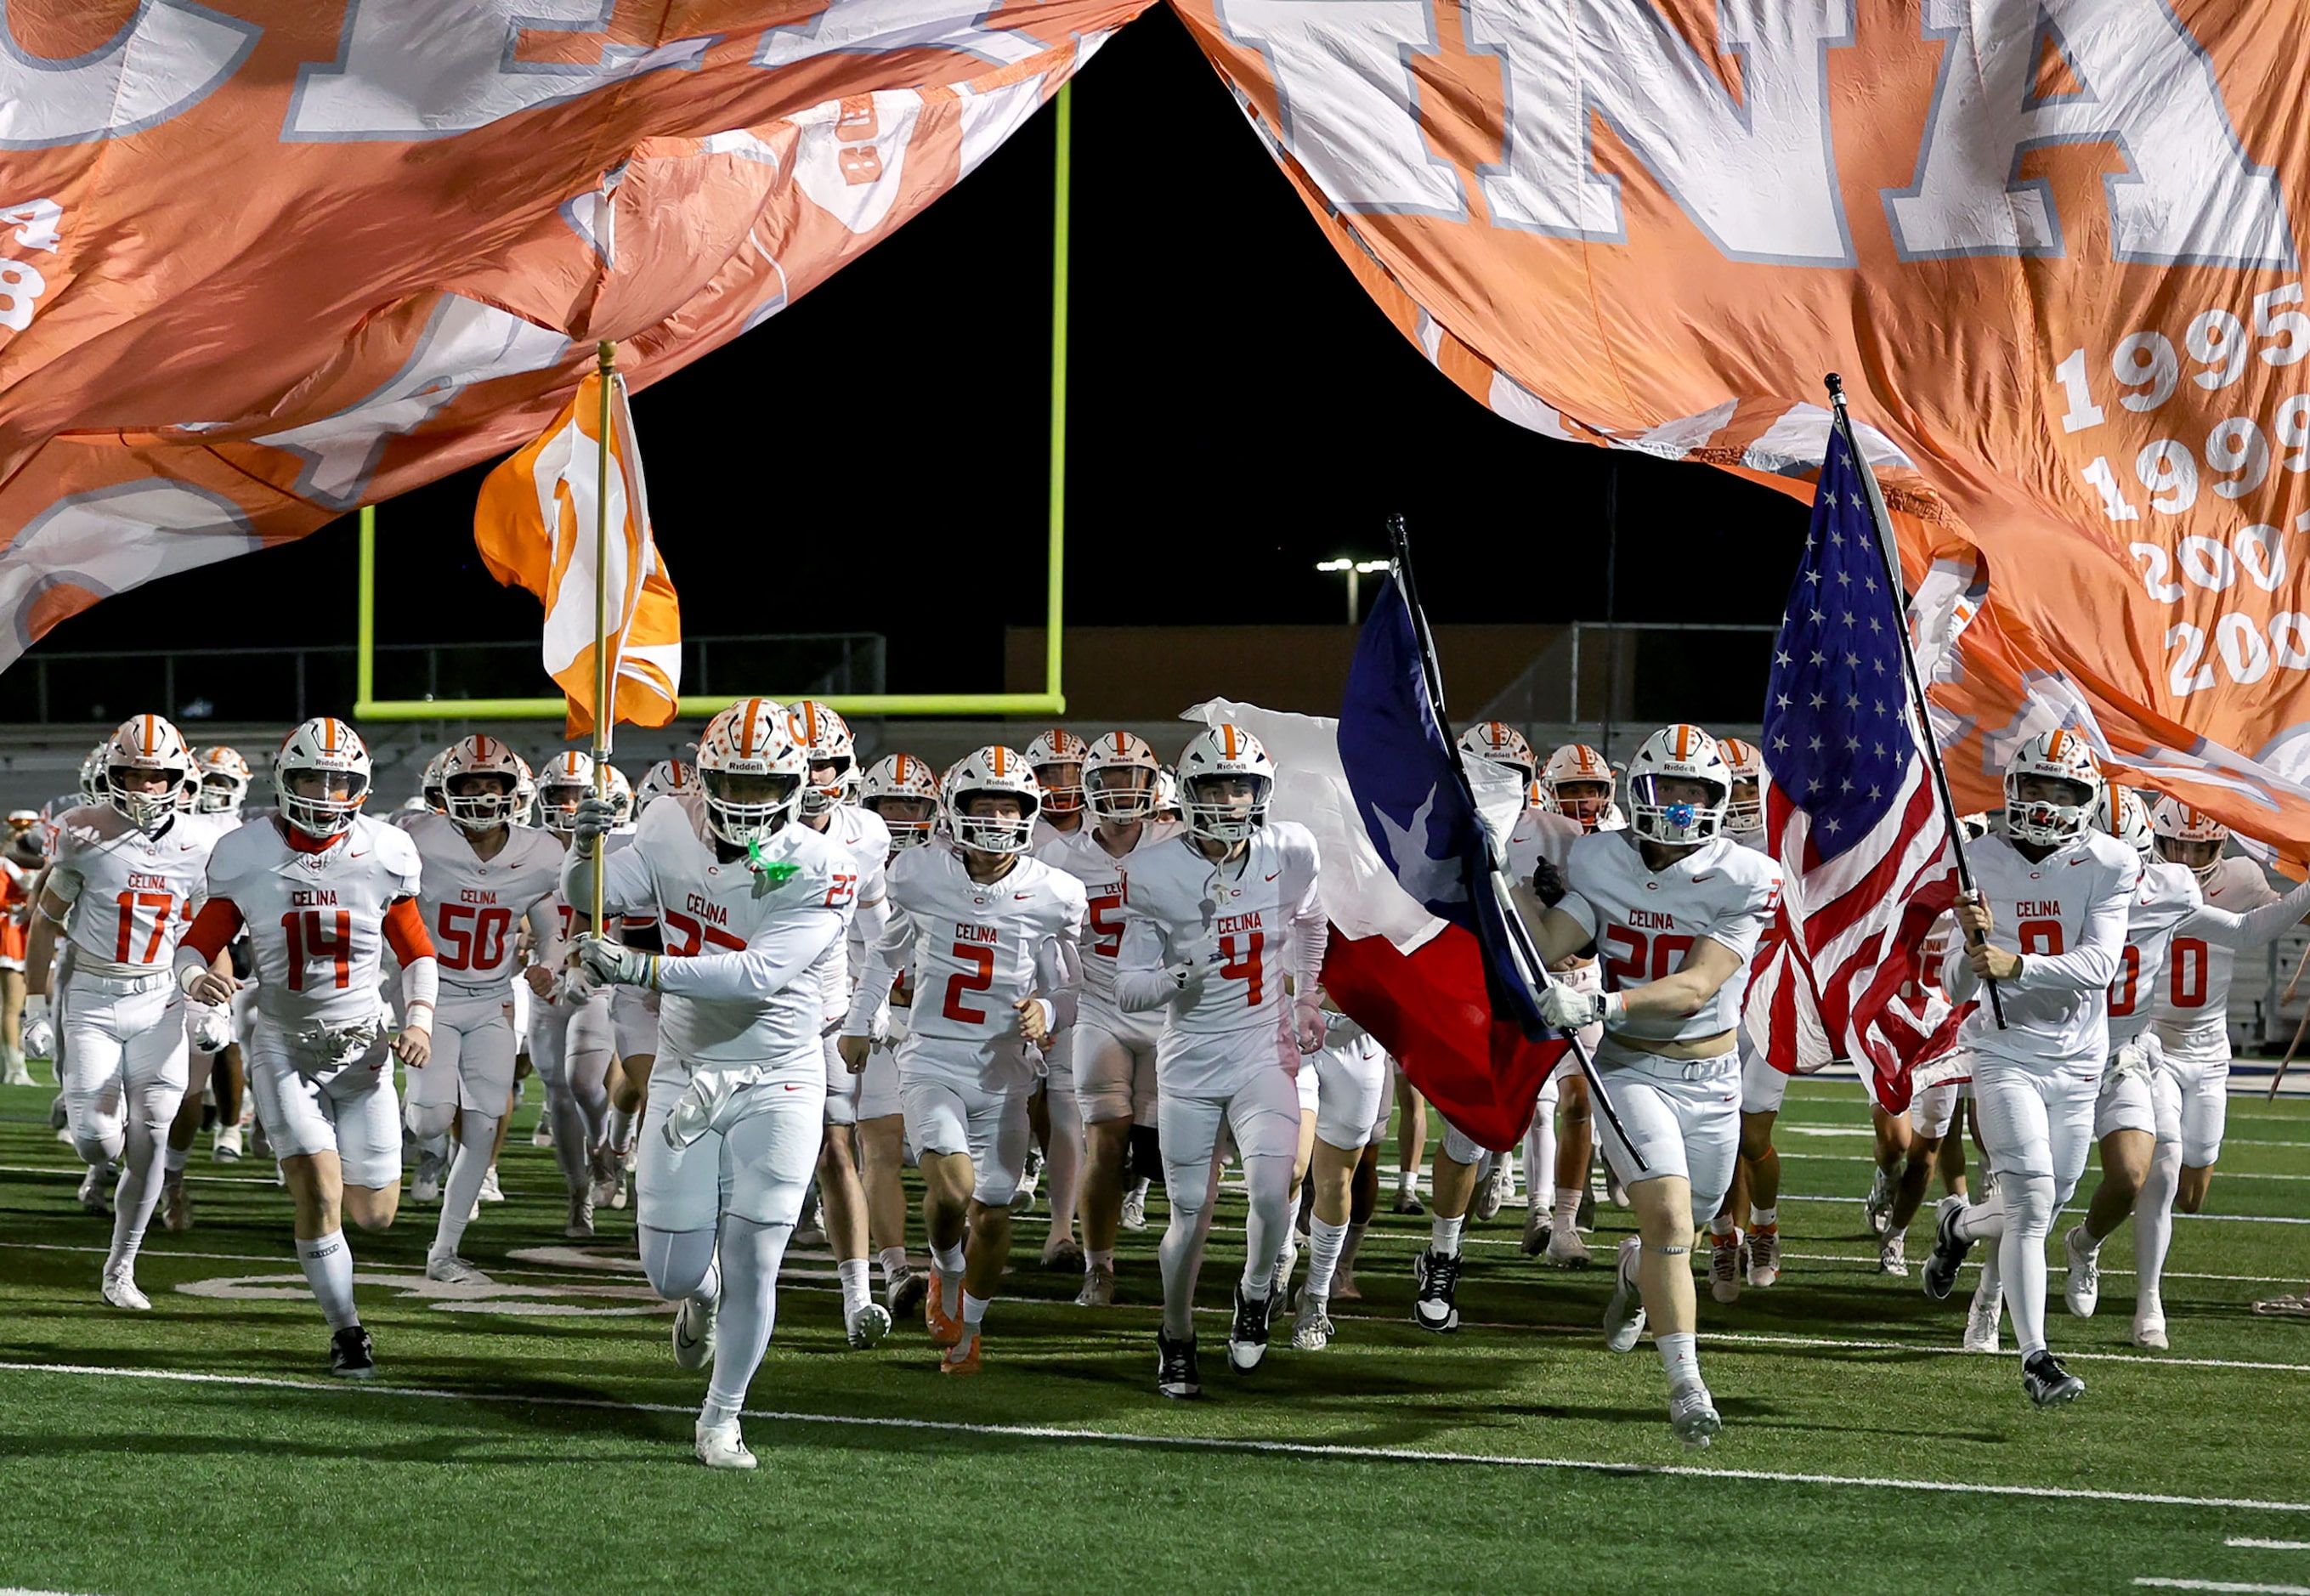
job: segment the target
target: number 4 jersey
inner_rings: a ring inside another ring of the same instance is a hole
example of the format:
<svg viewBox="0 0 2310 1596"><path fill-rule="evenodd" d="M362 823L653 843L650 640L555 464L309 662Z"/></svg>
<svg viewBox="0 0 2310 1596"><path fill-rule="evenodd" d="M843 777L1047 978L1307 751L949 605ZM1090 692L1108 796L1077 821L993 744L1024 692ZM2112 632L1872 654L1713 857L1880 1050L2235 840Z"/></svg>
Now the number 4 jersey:
<svg viewBox="0 0 2310 1596"><path fill-rule="evenodd" d="M224 831L213 816L178 813L156 837L146 837L109 807L81 807L68 811L57 820L54 859L45 889L71 906L65 924L75 968L112 976L135 976L171 968L178 941L193 918L195 902L204 896L211 854Z"/></svg>
<svg viewBox="0 0 2310 1596"><path fill-rule="evenodd" d="M446 816L430 812L412 820L405 829L421 861L421 908L435 949L444 998L508 997L517 958L517 928L532 908L555 892L564 856L563 845L548 830L511 826L505 845L490 859L480 858L467 835Z"/></svg>

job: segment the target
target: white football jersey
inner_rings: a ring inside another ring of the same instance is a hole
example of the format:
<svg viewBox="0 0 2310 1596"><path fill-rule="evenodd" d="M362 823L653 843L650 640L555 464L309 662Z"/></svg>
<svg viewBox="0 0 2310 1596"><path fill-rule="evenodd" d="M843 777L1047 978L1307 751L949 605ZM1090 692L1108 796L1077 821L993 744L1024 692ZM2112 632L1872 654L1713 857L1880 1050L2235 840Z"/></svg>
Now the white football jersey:
<svg viewBox="0 0 2310 1596"><path fill-rule="evenodd" d="M2010 1062L2045 1069L2104 1062L2108 1053L2109 988L2120 974L2132 905L2141 880L2141 861L2132 847L2103 833L2089 831L2033 863L2004 835L1992 834L1971 844L1967 852L1976 886L1992 913L1991 944L2022 957L2020 977L1998 984L2005 1026L1999 1029L1986 994L1970 971L1963 940L1953 938L1944 956L1943 984L1952 1001L1980 1000L1960 1026L1959 1045Z"/></svg>
<svg viewBox="0 0 2310 1596"><path fill-rule="evenodd" d="M1512 881L1529 881L1538 859L1544 857L1561 872L1566 867L1573 846L1585 833L1579 822L1564 815L1529 806L1520 815L1507 842L1507 872Z"/></svg>
<svg viewBox="0 0 2310 1596"><path fill-rule="evenodd" d="M1044 863L1072 876L1082 885L1088 903L1083 936L1082 1007L1096 1013L1107 1024L1130 1031L1141 1029L1151 1039L1156 1025L1148 1016L1122 1016L1118 1007L1114 982L1123 939L1128 872L1135 863L1181 833L1182 828L1175 821L1144 821L1133 848L1119 857L1109 853L1090 823L1073 833L1062 835L1036 852Z"/></svg>
<svg viewBox="0 0 2310 1596"><path fill-rule="evenodd" d="M760 872L744 856L724 863L702 823L702 799L693 793L661 797L646 811L630 846L609 852L604 867L605 915L657 916L667 959L744 952L785 936L806 939L821 929L829 933L815 964L779 987L739 997L696 997L677 993L674 974L661 973L660 1054L687 1066L766 1064L823 1071L824 963L842 960L842 934L852 909L855 872L847 852L807 826L788 823L760 846Z"/></svg>
<svg viewBox="0 0 2310 1596"><path fill-rule="evenodd" d="M916 993L897 1057L901 1074L933 1074L993 1089L1025 1085L1041 1071L1040 1060L1029 1056L1015 1003L1033 996L1052 1001L1055 1031L1073 1021L1086 905L1084 888L1074 878L1030 856L1020 856L1000 879L983 884L971 880L958 849L935 845L909 850L890 865L888 879L891 919L869 959L845 1030L866 1035L899 967L909 968Z"/></svg>
<svg viewBox="0 0 2310 1596"><path fill-rule="evenodd" d="M2129 906L2127 935L2117 976L2109 987L2108 1045L2112 1053L2140 1037L2150 1025L2154 1005L2175 931L2198 911L2202 900L2195 875L2184 866L2154 858L2144 863L2140 884Z"/></svg>
<svg viewBox="0 0 2310 1596"><path fill-rule="evenodd" d="M886 897L885 869L891 849L889 828L877 814L861 806L845 803L828 811L828 825L821 835L845 850L852 861L856 906L865 908L882 902ZM867 950L855 915L847 937L850 976L854 978L863 968Z"/></svg>
<svg viewBox="0 0 2310 1596"><path fill-rule="evenodd" d="M2180 1061L2207 1063L2227 1061L2231 1056L2227 1012L2236 950L2271 942L2301 919L2305 889L2298 888L2282 898L2270 885L2260 865L2241 855L2220 860L2203 892L2200 910L2175 932L2167 953L2163 978L2155 984L2153 1020L2166 1054Z"/></svg>
<svg viewBox="0 0 2310 1596"><path fill-rule="evenodd" d="M1186 833L1132 856L1116 975L1119 1002L1131 1010L1166 1009L1158 1050L1159 1070L1186 1054L1183 1038L1265 1028L1281 1034L1289 1012L1286 977L1297 978L1300 998L1316 1002L1327 925L1316 890L1318 848L1313 834L1296 822L1271 820L1252 834L1243 857L1215 864ZM1180 960L1211 960L1203 980L1182 993L1162 974L1165 966ZM1173 1074L1169 1089L1193 1093L1200 1088ZM1134 989L1155 995L1152 1002L1133 1001Z"/></svg>
<svg viewBox="0 0 2310 1596"><path fill-rule="evenodd" d="M1760 826L1748 830L1726 830L1723 835L1737 846L1770 855L1772 849L1767 828Z"/></svg>
<svg viewBox="0 0 2310 1596"><path fill-rule="evenodd" d="M403 828L415 845L421 863L421 908L435 950L444 993L460 996L506 995L517 967L516 924L556 892L564 856L563 844L548 830L512 826L504 846L491 859L481 859L466 834L447 817L428 812Z"/></svg>
<svg viewBox="0 0 2310 1596"><path fill-rule="evenodd" d="M176 813L157 837L147 837L109 806L74 808L58 818L46 889L71 906L64 924L76 968L113 976L133 976L172 969L176 948L203 898L211 852L228 828L213 816Z"/></svg>
<svg viewBox="0 0 2310 1596"><path fill-rule="evenodd" d="M384 916L394 901L419 894L421 863L408 833L367 815L356 814L351 827L318 853L291 848L280 820L266 819L245 822L219 840L210 858L207 897L231 902L247 929L263 1016L284 1026L360 1024L379 1014Z"/></svg>
<svg viewBox="0 0 2310 1596"><path fill-rule="evenodd" d="M1039 814L1033 826L1029 852L1039 857L1046 846L1086 835L1096 821L1087 809L1081 812L1081 817L1072 830L1062 830L1045 817Z"/></svg>
<svg viewBox="0 0 2310 1596"><path fill-rule="evenodd" d="M1574 845L1566 872L1568 892L1557 906L1592 935L1604 971L1604 989L1628 991L1676 973L1694 942L1706 937L1734 951L1742 965L1695 1014L1683 1018L1658 1017L1628 1019L1609 1028L1613 1035L1646 1041L1699 1041L1738 1028L1750 963L1778 903L1783 878L1776 862L1723 837L1712 838L1655 872L1646 865L1640 844L1631 832L1595 832Z"/></svg>

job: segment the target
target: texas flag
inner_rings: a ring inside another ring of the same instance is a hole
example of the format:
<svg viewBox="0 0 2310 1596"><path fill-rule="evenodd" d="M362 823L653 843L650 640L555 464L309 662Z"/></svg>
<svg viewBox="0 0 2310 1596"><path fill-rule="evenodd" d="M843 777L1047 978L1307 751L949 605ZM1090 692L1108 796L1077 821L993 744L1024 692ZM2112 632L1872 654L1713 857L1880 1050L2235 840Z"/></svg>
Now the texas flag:
<svg viewBox="0 0 2310 1596"><path fill-rule="evenodd" d="M1270 813L1309 826L1320 848L1319 892L1333 929L1323 979L1333 999L1395 1057L1421 1092L1463 1134L1494 1150L1514 1147L1528 1128L1537 1094L1568 1045L1541 1023L1509 949L1491 845L1475 794L1513 816L1513 773L1482 767L1463 777L1428 687L1410 609L1391 580L1364 626L1341 719L1335 722L1218 700L1197 707L1188 718L1241 725L1261 739L1279 769Z"/></svg>

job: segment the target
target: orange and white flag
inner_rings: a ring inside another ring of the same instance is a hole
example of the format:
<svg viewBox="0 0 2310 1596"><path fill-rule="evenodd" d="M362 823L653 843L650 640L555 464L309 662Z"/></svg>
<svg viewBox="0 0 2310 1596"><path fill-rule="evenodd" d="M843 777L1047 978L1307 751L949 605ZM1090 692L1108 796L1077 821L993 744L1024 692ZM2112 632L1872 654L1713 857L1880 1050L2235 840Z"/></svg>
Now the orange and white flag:
<svg viewBox="0 0 2310 1596"><path fill-rule="evenodd" d="M502 584L521 585L544 603L543 664L568 700L567 735L573 739L594 730L595 712L595 594L597 579L608 590L607 632L612 703L609 722L662 727L677 716L682 649L678 600L653 537L641 464L623 377L612 375L606 576L596 572L596 507L600 472L600 375L591 372L545 432L488 474L474 516L476 546L491 573Z"/></svg>

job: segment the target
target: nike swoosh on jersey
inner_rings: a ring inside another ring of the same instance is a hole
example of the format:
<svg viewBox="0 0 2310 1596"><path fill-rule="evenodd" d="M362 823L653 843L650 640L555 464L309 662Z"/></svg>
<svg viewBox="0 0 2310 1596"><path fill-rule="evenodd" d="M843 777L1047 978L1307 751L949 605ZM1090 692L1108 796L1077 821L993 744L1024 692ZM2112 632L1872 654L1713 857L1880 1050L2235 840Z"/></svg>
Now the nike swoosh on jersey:
<svg viewBox="0 0 2310 1596"><path fill-rule="evenodd" d="M1265 875L1264 880L1272 882L1278 879L1281 871L1274 872L1269 872Z"/></svg>
<svg viewBox="0 0 2310 1596"><path fill-rule="evenodd" d="M1025 900L1033 897L1033 893L1014 893L1013 897L1015 900Z"/></svg>

